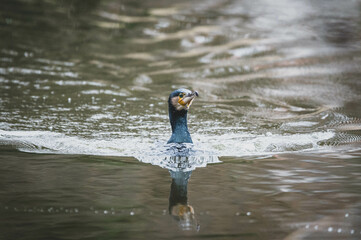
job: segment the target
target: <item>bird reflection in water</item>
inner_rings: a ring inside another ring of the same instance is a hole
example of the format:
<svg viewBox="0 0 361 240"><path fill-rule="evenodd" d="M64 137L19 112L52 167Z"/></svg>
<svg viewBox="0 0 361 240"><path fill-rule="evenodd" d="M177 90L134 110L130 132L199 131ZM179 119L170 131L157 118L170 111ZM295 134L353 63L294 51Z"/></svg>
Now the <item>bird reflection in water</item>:
<svg viewBox="0 0 361 240"><path fill-rule="evenodd" d="M169 199L169 214L172 215L175 220L178 221L179 225L182 230L194 230L199 231L200 227L195 216L194 210L192 206L188 204L187 189L189 179L191 175L192 171L182 171L180 168L180 171L169 170L172 180Z"/></svg>
<svg viewBox="0 0 361 240"><path fill-rule="evenodd" d="M155 156L141 156L137 157L139 161L159 166L168 170L172 179L169 200L169 214L178 222L181 229L184 230L192 230L199 231L200 227L196 218L194 210L192 206L188 204L187 189L189 180L194 169L205 167L209 164L213 164L221 162L216 155L210 155L211 152L201 152L185 146L182 144L177 144L167 148L168 156L159 157Z"/></svg>

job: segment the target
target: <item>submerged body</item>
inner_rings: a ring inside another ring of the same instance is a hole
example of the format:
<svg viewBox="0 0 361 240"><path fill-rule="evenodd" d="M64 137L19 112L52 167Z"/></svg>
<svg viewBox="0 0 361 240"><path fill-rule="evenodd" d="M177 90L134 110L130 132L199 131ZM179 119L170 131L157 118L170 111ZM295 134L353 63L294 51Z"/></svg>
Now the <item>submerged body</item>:
<svg viewBox="0 0 361 240"><path fill-rule="evenodd" d="M168 102L169 118L172 129L172 134L170 138L167 143L193 143L191 136L188 129L187 122L187 116L188 110L194 99L194 98L198 96L198 91L193 92L189 90L185 89L178 89L171 93L169 97Z"/></svg>

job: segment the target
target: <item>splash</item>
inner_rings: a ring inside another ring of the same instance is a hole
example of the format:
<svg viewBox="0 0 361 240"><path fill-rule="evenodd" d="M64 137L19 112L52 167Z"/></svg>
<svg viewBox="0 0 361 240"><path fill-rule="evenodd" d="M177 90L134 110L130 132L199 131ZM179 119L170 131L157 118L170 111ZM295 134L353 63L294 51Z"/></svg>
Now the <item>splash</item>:
<svg viewBox="0 0 361 240"><path fill-rule="evenodd" d="M197 168L202 167L206 167L207 164L220 163L217 153L209 150L200 148L199 145L195 146L196 145L186 143L186 144L173 143L164 145L165 144L158 143L157 149L150 154L142 154L135 156L140 162L148 163L162 167L175 172L185 172L192 171Z"/></svg>
<svg viewBox="0 0 361 240"><path fill-rule="evenodd" d="M153 162L147 158L158 158L170 156L220 156L239 157L251 155L263 155L281 153L306 151L307 150L318 150L327 147L319 143L335 137L335 133L331 131L327 131L299 134L253 134L245 132L221 135L211 135L193 134L195 144L187 153L183 151L181 154L175 154L174 150L174 146L164 144L168 136L160 136L158 140L136 136L120 136L113 139L91 138L82 138L75 136L69 136L65 134L47 131L12 131L0 130L0 145L4 147L14 148L24 152L41 153L70 154L80 154L131 157L135 157L145 162Z"/></svg>

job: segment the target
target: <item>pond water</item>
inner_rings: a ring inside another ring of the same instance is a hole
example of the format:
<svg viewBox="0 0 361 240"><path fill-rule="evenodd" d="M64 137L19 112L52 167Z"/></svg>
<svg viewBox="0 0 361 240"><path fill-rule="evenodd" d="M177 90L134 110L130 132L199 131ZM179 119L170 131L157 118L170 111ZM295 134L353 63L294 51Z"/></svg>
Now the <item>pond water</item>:
<svg viewBox="0 0 361 240"><path fill-rule="evenodd" d="M0 239L11 239L206 239L361 239L361 1L234 0L168 1L59 0L39 1L2 0L0 4L0 219ZM168 156L166 143L171 134L168 116L167 100L170 92L181 87L197 90L200 96L193 102L188 115L188 124L194 143L195 154L189 157L177 158Z"/></svg>

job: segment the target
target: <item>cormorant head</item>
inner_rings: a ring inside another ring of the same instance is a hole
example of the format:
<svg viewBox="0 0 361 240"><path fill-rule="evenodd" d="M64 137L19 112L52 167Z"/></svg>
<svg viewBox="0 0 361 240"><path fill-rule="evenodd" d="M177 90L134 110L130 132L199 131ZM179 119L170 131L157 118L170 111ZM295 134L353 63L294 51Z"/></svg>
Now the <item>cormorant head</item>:
<svg viewBox="0 0 361 240"><path fill-rule="evenodd" d="M180 112L183 111L188 111L188 110L192 103L194 99L194 98L198 96L198 92L196 91L193 92L187 89L177 89L171 93L168 100L169 108L173 110L174 111Z"/></svg>

